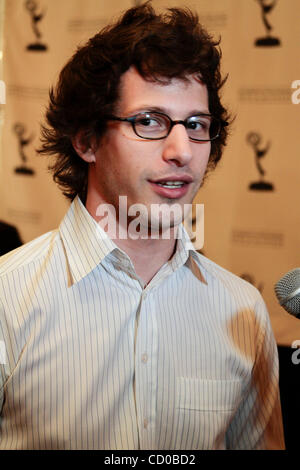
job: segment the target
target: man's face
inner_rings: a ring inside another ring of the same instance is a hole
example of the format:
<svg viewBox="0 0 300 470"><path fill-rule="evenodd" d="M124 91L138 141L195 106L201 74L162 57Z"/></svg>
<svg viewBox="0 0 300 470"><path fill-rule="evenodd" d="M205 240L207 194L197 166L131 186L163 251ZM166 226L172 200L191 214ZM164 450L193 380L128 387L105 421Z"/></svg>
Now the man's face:
<svg viewBox="0 0 300 470"><path fill-rule="evenodd" d="M152 205L166 204L168 209L172 207L178 207L172 219L172 224L176 225L181 222L184 204L191 204L201 184L208 162L211 146L210 142L193 142L189 140L185 127L179 124L174 126L169 136L161 140L146 140L136 136L129 122L108 121L106 130L95 153L95 163L90 165L89 188L99 204L104 202L119 207L119 196L127 196L127 208L136 203L143 204L149 217L144 220L144 224L149 226ZM121 78L120 95L120 100L115 114L119 117L130 117L142 111L159 111L168 115L174 120L183 120L192 115L203 112L208 114L208 95L206 86L202 84L194 77L190 75L188 81L173 79L166 85L144 80L132 66ZM182 181L184 186L174 188L167 188L162 186L165 182ZM159 226L163 227L163 217L159 216Z"/></svg>

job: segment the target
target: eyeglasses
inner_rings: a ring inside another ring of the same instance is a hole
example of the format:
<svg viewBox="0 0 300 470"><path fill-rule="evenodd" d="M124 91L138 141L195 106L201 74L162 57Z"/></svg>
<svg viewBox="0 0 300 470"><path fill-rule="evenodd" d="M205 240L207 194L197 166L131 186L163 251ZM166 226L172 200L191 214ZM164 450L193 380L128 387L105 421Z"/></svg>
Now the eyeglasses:
<svg viewBox="0 0 300 470"><path fill-rule="evenodd" d="M173 127L177 124L182 124L186 129L189 139L193 141L212 141L219 137L222 127L228 125L227 122L216 118L209 114L199 114L191 116L184 120L177 120L173 121L168 115L160 112L142 112L130 117L123 118L110 115L106 117L106 120L123 121L131 123L133 129L136 135L144 139L151 140L158 140L166 138L170 133Z"/></svg>

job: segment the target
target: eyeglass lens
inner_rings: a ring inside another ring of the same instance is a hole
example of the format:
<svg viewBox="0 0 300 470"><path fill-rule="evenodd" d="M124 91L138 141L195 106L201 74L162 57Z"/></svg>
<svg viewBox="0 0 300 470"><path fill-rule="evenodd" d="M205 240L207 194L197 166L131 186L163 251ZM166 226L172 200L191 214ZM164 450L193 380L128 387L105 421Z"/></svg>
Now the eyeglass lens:
<svg viewBox="0 0 300 470"><path fill-rule="evenodd" d="M141 113L135 116L134 122L135 132L141 137L152 139L166 137L172 125L171 119L166 115L158 113L154 113L144 112L146 113ZM216 137L219 131L219 121L211 116L203 115L196 115L188 118L184 121L187 132L191 139L200 140L210 140Z"/></svg>

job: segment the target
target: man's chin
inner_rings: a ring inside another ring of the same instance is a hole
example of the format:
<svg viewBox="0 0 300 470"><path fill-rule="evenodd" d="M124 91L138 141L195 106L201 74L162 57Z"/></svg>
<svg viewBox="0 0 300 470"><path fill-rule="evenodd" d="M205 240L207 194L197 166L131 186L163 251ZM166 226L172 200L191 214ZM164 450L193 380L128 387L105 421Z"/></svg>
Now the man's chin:
<svg viewBox="0 0 300 470"><path fill-rule="evenodd" d="M168 219L148 219L147 230L145 226L145 231L146 229L148 233L153 239L160 238L166 239L173 238L176 232L178 227L183 221L183 217L179 217L168 220Z"/></svg>
<svg viewBox="0 0 300 470"><path fill-rule="evenodd" d="M128 228L128 237L132 239L156 238L172 238L173 236L174 229L181 224L189 212L191 205L172 201L172 204L166 202L162 203L153 203L149 204L137 203L130 205L119 206L119 222L122 221L121 225Z"/></svg>

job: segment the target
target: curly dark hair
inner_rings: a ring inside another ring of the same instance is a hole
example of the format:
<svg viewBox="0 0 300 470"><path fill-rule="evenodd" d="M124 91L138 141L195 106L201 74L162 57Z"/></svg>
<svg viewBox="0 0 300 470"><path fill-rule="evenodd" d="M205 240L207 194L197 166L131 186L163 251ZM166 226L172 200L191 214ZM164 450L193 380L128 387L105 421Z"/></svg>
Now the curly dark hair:
<svg viewBox="0 0 300 470"><path fill-rule="evenodd" d="M104 116L113 113L119 97L120 78L131 66L135 66L142 77L147 80L167 82L174 78L185 79L186 75L197 74L208 89L210 113L224 121L228 120L228 112L221 104L219 91L226 79L222 79L220 71L220 58L219 41L214 40L199 23L198 15L185 8L171 8L161 14L156 14L151 4L147 3L127 10L117 22L104 28L84 45L78 49L62 70L56 88L51 88L49 104L46 115L47 125L42 126L42 143L37 153L55 155L55 161L48 167L53 173L54 181L58 183L65 196L72 199L78 194L84 201L87 188L88 163L78 156L72 145L72 138L81 130L88 148L91 137L97 137L98 143L105 130L106 123ZM209 169L214 168L221 157L229 129L223 126L218 139L212 141Z"/></svg>

